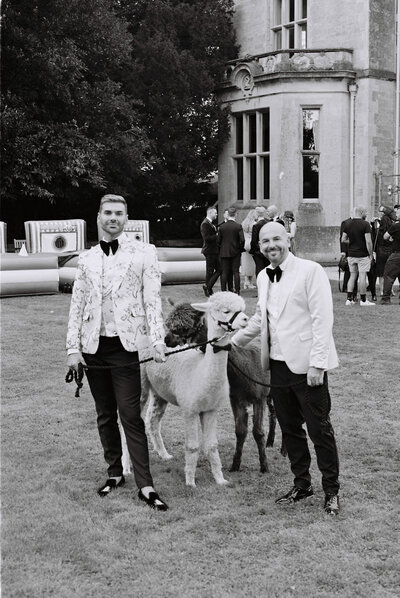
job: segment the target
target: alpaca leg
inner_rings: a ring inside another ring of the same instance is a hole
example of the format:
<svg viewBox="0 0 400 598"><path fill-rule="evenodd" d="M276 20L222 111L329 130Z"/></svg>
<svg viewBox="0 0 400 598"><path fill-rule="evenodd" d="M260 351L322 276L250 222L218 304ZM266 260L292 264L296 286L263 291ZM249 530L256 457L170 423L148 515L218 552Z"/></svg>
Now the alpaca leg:
<svg viewBox="0 0 400 598"><path fill-rule="evenodd" d="M236 448L231 467L229 471L239 471L241 462L243 447L245 440L247 436L248 428L248 415L247 408L243 405L238 403L231 398L231 403L232 409L234 416L235 422Z"/></svg>
<svg viewBox="0 0 400 598"><path fill-rule="evenodd" d="M132 466L130 457L127 445L125 433L122 425L118 414L118 425L120 433L121 438L122 452L122 459L123 475L127 475L132 473Z"/></svg>
<svg viewBox="0 0 400 598"><path fill-rule="evenodd" d="M195 476L199 453L199 419L198 414L185 415L185 475L186 485L193 487L195 487Z"/></svg>
<svg viewBox="0 0 400 598"><path fill-rule="evenodd" d="M210 463L212 473L217 484L227 484L228 482L224 477L222 471L222 466L218 450L217 429L217 423L218 411L208 411L200 414L203 433L204 445L204 450Z"/></svg>
<svg viewBox="0 0 400 598"><path fill-rule="evenodd" d="M150 392L149 394L150 398L145 421L146 428L155 450L162 459L166 460L174 458L167 451L164 444L161 433L161 420L165 412L168 403L160 397Z"/></svg>
<svg viewBox="0 0 400 598"><path fill-rule="evenodd" d="M260 467L260 472L263 473L268 472L268 466L265 447L264 415L264 410L265 402L262 398L262 400L256 401L253 406L253 436L256 442L258 447Z"/></svg>

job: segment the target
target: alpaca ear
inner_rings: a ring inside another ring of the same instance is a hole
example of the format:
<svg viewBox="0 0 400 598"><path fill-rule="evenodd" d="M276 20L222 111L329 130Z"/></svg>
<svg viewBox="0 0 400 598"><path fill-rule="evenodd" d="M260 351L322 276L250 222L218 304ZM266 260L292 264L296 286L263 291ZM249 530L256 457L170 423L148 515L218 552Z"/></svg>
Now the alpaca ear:
<svg viewBox="0 0 400 598"><path fill-rule="evenodd" d="M197 310L202 312L206 312L208 308L208 303L206 302L202 303L191 303L191 307L192 307Z"/></svg>

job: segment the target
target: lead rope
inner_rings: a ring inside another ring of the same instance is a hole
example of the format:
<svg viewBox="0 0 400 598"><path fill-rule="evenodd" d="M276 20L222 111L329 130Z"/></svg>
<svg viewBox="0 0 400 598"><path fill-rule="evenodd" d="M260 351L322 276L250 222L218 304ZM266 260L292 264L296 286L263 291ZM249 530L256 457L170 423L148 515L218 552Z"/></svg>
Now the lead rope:
<svg viewBox="0 0 400 598"><path fill-rule="evenodd" d="M83 386L84 370L90 369L105 370L122 367L118 365L90 365L90 366L79 363L77 369L70 367L65 378L65 382L68 383L75 381L77 387L75 393L75 397L80 397L80 390ZM207 345L208 344L212 344L223 339L227 335L225 334L220 337L216 337L208 341L196 344L190 345L186 347L165 353L166 357L167 356ZM154 357L150 357L136 362L132 362L124 365L123 367L133 365L139 365L154 360Z"/></svg>
<svg viewBox="0 0 400 598"><path fill-rule="evenodd" d="M320 411L318 411L312 403L310 395L312 394L314 388L320 388L307 386L306 399L308 405L312 413L317 417L322 419L327 422L330 410L330 396L325 382L323 385L322 400L320 403ZM121 367L117 365L103 366L99 365L85 366L79 362L78 367L78 371L70 367L65 379L67 383L75 381L77 386L75 393L75 397L80 397L80 390L83 386L84 369L89 369L106 370ZM234 367L240 374L255 384L273 389L274 388L288 388L302 384L307 380L307 376L303 377L294 384L287 385L274 385L258 381L253 378L246 373L231 360L230 365ZM167 356L214 343L220 340L226 336L226 334L221 337L212 339L204 342L192 345L166 353ZM129 364L123 364L127 366L137 364L142 364L154 360L154 356L140 361Z"/></svg>

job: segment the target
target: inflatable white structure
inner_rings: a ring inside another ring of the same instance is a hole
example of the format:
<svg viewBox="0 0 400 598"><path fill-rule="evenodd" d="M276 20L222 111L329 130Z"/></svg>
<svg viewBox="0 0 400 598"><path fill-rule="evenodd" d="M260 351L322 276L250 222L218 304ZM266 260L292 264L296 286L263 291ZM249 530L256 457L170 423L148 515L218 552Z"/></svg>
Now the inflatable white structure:
<svg viewBox="0 0 400 598"><path fill-rule="evenodd" d="M204 282L206 266L204 257L201 253L200 248L185 248L157 247L157 251L161 276L161 280L162 284L178 284ZM59 269L60 287L62 288L66 285L72 285L75 278L78 259L79 255L73 255L68 257Z"/></svg>
<svg viewBox="0 0 400 598"><path fill-rule="evenodd" d="M149 233L149 222L146 220L128 220L124 228L124 232L130 237L136 240L144 242L149 242L150 238Z"/></svg>
<svg viewBox="0 0 400 598"><path fill-rule="evenodd" d="M205 259L201 252L200 248L161 247L157 247L157 252L161 274L162 284L171 284L205 282L206 264Z"/></svg>
<svg viewBox="0 0 400 598"><path fill-rule="evenodd" d="M0 253L6 253L7 251L7 224L4 222L0 222Z"/></svg>
<svg viewBox="0 0 400 598"><path fill-rule="evenodd" d="M38 221L29 221L25 222L25 231L28 251L33 254L38 253L58 253L78 251L84 250L86 246L86 222L81 219L72 219L68 220Z"/></svg>
<svg viewBox="0 0 400 598"><path fill-rule="evenodd" d="M57 293L59 289L59 281L58 260L57 255L34 255L22 256L18 254L9 253L1 256L0 281L0 296L10 296L27 295L48 294Z"/></svg>
<svg viewBox="0 0 400 598"><path fill-rule="evenodd" d="M133 240L145 242L149 242L150 238L149 231L149 221L145 220L128 220L124 227L124 232ZM100 240L104 237L101 229L98 224L98 239Z"/></svg>

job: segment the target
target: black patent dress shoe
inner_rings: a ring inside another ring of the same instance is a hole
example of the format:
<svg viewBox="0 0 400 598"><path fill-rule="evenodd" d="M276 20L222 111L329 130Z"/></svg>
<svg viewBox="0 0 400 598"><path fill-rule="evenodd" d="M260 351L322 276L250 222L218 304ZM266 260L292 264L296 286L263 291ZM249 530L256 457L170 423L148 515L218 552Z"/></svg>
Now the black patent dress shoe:
<svg viewBox="0 0 400 598"><path fill-rule="evenodd" d="M169 508L167 504L159 497L158 493L154 492L150 492L148 498L143 494L142 490L139 490L138 495L139 499L145 502L149 506L154 509L160 511L165 511ZM159 503L155 502L159 500Z"/></svg>
<svg viewBox="0 0 400 598"><path fill-rule="evenodd" d="M98 491L99 496L104 497L111 493L114 490L124 485L125 483L125 479L123 475L118 483L116 479L111 478L107 479L104 485L98 489L97 493Z"/></svg>
<svg viewBox="0 0 400 598"><path fill-rule="evenodd" d="M313 487L311 485L306 489L302 489L295 486L286 494L278 498L275 502L278 504L289 504L300 501L300 500L308 498L314 495Z"/></svg>
<svg viewBox="0 0 400 598"><path fill-rule="evenodd" d="M339 496L336 494L326 494L325 497L324 508L325 512L331 515L338 515L339 513L340 508L339 501Z"/></svg>
<svg viewBox="0 0 400 598"><path fill-rule="evenodd" d="M205 296L208 297L210 296L209 290L206 284L203 284L203 288L202 286Z"/></svg>

